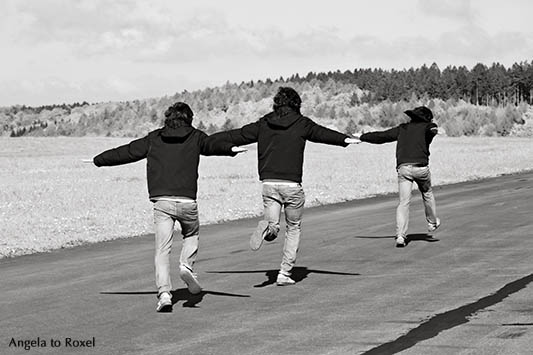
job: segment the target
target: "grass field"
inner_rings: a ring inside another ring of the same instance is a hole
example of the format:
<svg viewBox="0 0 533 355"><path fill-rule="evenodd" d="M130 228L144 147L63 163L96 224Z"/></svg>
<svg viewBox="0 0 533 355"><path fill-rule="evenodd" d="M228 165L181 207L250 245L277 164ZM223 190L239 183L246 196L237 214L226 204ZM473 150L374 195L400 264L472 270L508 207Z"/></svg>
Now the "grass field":
<svg viewBox="0 0 533 355"><path fill-rule="evenodd" d="M132 237L152 232L152 211L146 188L145 161L117 167L99 168L80 162L85 158L90 158L106 149L127 143L130 139L108 138L0 138L0 213L2 222L0 226L0 257L20 255L112 239ZM396 191L394 144L379 145L361 144L345 148L308 144L304 169L304 183L307 207L363 198ZM431 164L434 186L533 169L533 140L529 138L457 138L437 137L432 146ZM261 188L258 178L255 146L250 146L250 152L234 157L203 157L201 162L198 200L202 225L261 215ZM391 219L396 211L391 211Z"/></svg>

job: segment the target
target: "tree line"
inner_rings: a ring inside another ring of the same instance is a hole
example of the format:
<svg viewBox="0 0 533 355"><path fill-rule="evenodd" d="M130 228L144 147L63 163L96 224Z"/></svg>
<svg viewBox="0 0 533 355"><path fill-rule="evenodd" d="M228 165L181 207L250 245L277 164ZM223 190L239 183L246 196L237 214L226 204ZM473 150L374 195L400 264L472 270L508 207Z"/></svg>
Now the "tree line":
<svg viewBox="0 0 533 355"><path fill-rule="evenodd" d="M530 112L533 86L533 63L514 63L509 69L497 63L489 67L479 63L470 70L465 67L448 67L441 71L436 64L406 70L360 69L322 73L311 72L301 78L298 74L283 78L234 83L193 91L184 91L168 96L151 99L89 104L88 102L35 107L19 106L0 108L0 133L5 136L122 136L133 137L140 136L162 125L164 110L177 100L187 102L195 113L194 125L208 133L230 129L254 121L271 110L273 96L279 86L291 86L301 94L303 101L302 112L323 125L349 133L376 128L391 127L405 120L404 110L419 105L426 105L434 111L437 123L443 128L443 133L451 136L472 135L504 136L512 133L514 128L521 125Z"/></svg>
<svg viewBox="0 0 533 355"><path fill-rule="evenodd" d="M320 73L318 74L310 73L303 79L296 76L290 78L296 81L316 79L324 80L331 78L336 81L352 83L369 93L363 97L362 102L380 102L386 100L397 101L408 100L413 96L421 97L425 95L431 98L463 100L478 105L500 105L513 104L517 105L523 102L533 104L533 62L514 63L509 69L499 63L494 63L489 67L479 62L470 70L465 66L447 66L442 72L436 63L429 66L424 65L419 68L411 68L407 70L357 69L353 71Z"/></svg>

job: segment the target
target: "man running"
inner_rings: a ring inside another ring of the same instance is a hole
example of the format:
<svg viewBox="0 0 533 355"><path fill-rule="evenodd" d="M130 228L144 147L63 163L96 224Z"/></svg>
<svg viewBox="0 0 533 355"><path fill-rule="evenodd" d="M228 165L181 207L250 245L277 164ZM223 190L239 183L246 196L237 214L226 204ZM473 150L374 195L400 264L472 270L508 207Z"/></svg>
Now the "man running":
<svg viewBox="0 0 533 355"><path fill-rule="evenodd" d="M413 182L417 184L418 188L422 195L429 232L435 231L440 225L440 220L436 215L436 205L432 188L429 164L429 147L438 130L437 126L433 121L433 112L425 106L421 106L404 112L412 121L384 131L370 132L360 136L360 141L378 144L397 141L396 152L399 193L399 202L396 215L397 226L396 231L396 247L405 247L407 243L406 237L409 219L409 208Z"/></svg>
<svg viewBox="0 0 533 355"><path fill-rule="evenodd" d="M296 282L291 277L291 272L295 263L300 240L302 218L305 200L305 195L301 184L302 180L304 153L306 141L342 146L361 142L339 132L320 126L300 113L301 99L297 92L289 87L280 87L273 100L273 111L255 122L244 126L242 128L214 134L211 138L228 141L237 146L249 144L257 142L259 178L262 182L262 191L264 210L264 220L260 221L250 240L250 248L255 251L259 249L264 240L269 241L276 239L280 229L280 215L283 207L285 211L286 231L282 260L276 283L280 286L292 285Z"/></svg>
<svg viewBox="0 0 533 355"><path fill-rule="evenodd" d="M151 132L146 136L119 147L108 150L94 157L93 161L96 166L113 166L135 162L147 158L147 179L149 198L153 203L155 230L155 273L158 292L158 302L156 310L160 312L171 312L172 306L170 267L170 256L175 222L179 223L183 237L183 242L180 257L179 274L191 293L198 294L202 289L192 269L197 256L199 239L199 222L196 198L197 194L198 166L201 155L223 155L234 156L245 149L232 146L228 143L212 141L204 132L192 127L193 112L186 103L177 102L166 110L164 127Z"/></svg>

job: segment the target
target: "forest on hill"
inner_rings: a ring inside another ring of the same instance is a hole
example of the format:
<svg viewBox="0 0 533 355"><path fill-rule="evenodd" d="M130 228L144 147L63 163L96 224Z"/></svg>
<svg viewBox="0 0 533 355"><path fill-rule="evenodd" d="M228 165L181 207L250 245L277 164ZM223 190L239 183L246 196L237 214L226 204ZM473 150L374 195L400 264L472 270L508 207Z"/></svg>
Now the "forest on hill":
<svg viewBox="0 0 533 355"><path fill-rule="evenodd" d="M256 120L271 110L273 96L279 86L291 86L299 92L303 100L302 113L325 126L349 133L392 127L408 119L403 113L406 109L421 105L425 105L432 109L443 134L450 136L482 136L533 135L531 125L523 123L533 121L533 61L517 63L508 68L498 63L489 66L479 63L472 68L449 66L442 70L435 64L405 70L359 69L321 73L310 72L305 76L293 75L287 78L270 79L237 83L227 83L221 86L194 91L185 91L164 97L120 102L63 104L36 107L16 106L0 108L0 135L13 137L24 136L119 136L134 137L141 136L162 125L164 110L177 100L188 103L195 113L193 125L209 133L234 128Z"/></svg>

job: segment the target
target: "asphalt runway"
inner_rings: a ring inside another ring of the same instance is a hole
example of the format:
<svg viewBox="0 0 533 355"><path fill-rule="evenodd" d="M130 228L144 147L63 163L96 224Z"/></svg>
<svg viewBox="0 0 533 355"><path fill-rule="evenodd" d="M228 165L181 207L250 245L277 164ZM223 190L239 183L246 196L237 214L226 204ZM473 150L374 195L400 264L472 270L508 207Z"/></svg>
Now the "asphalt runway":
<svg viewBox="0 0 533 355"><path fill-rule="evenodd" d="M265 245L256 253L248 249L249 236L259 219L250 219L202 227L201 244L196 270L205 291L196 296L190 295L174 271L173 313L155 313L156 299L153 268L153 235L109 242L0 261L0 354L414 354L531 354L533 346L533 172L434 188L442 225L438 232L428 237L419 192L413 194L409 232L411 240L406 248L394 248L396 194L309 209L304 214L303 235L294 276L297 282L294 286L280 287L274 284L281 257L282 238ZM176 267L180 242L174 244L173 262Z"/></svg>

